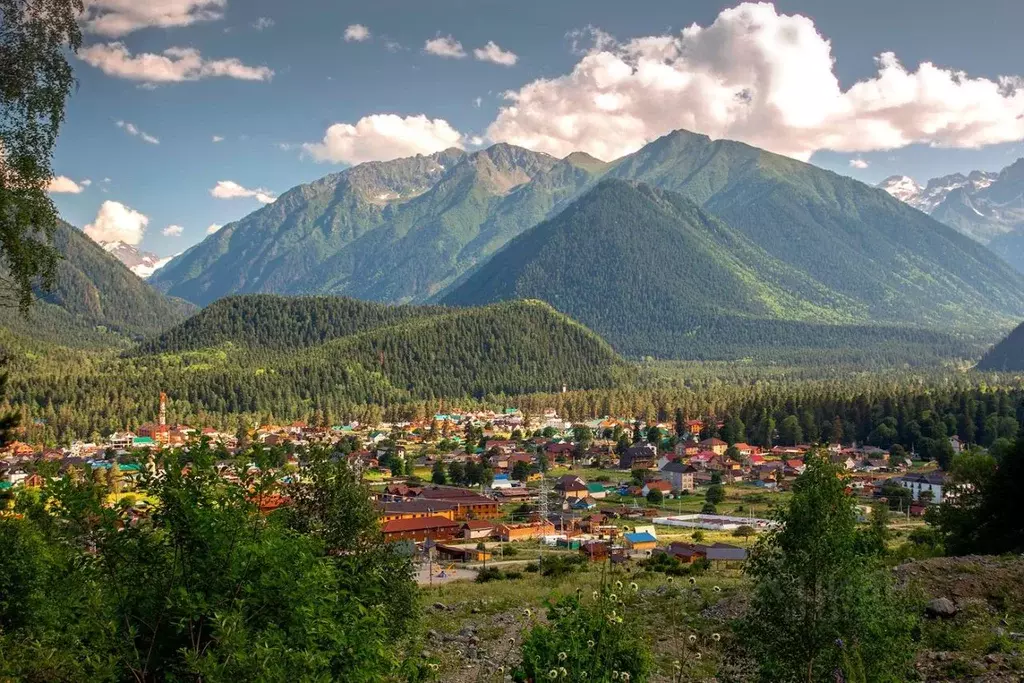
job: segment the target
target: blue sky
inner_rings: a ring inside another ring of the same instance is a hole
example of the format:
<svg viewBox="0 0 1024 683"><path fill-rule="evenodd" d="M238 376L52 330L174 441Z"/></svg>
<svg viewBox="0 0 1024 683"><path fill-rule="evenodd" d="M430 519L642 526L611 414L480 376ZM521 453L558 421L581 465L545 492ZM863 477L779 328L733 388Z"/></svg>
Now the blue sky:
<svg viewBox="0 0 1024 683"><path fill-rule="evenodd" d="M1024 93L1015 93L1023 82L996 78L1024 75L1023 4L1016 0L973 2L937 0L782 1L763 8L704 1L602 0L459 0L350 2L331 0L149 0L141 11L134 0L91 0L83 53L73 60L79 85L71 100L54 161L55 173L77 182L80 192L54 194L63 216L75 225L99 224L111 235L122 229L145 249L166 256L204 239L209 225L229 223L262 206L258 197L217 198L210 193L223 180L222 195L264 192L272 195L346 167L346 161L388 157L453 142L468 148L502 138L558 154L579 147L608 158L678 126L747 141L874 183L891 174L908 174L921 181L936 175L973 169L998 170L1024 154ZM879 78L879 55L890 51L902 66L873 92L854 84ZM767 93L753 114L724 114L740 93ZM868 129L853 130L877 102L900 106ZM462 44L442 57L425 49L427 41L441 37ZM370 33L364 40L345 40L346 28L358 24ZM503 64L474 56L491 41ZM685 91L664 86L681 74L693 81ZM830 73L839 83L834 96L824 97ZM316 148L335 123L340 137ZM579 130L561 135L580 110ZM701 34L680 38L682 29L697 24ZM964 72L943 85L944 70ZM617 68L645 63L626 77ZM608 73L623 80L605 91ZM921 62L935 63L935 73L919 71ZM518 103L504 98L506 91L520 92ZM659 82L662 60L673 66ZM537 79L552 79L549 86L533 88ZM361 118L393 113L390 120Z"/></svg>

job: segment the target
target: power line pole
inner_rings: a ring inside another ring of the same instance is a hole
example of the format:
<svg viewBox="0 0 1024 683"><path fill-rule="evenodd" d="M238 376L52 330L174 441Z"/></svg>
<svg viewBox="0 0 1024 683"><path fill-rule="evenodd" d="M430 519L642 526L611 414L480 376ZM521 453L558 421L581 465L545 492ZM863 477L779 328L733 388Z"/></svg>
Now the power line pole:
<svg viewBox="0 0 1024 683"><path fill-rule="evenodd" d="M540 516L540 527L541 535L538 554L538 574L542 574L542 558L544 542L544 531L548 517L548 497L546 483L546 476L542 473L539 496L538 509Z"/></svg>

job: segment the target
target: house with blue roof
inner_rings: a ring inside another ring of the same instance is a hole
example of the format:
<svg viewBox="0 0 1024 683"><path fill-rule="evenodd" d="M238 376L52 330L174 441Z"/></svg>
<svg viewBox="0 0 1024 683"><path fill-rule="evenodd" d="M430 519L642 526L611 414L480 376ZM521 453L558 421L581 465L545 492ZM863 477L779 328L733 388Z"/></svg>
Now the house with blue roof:
<svg viewBox="0 0 1024 683"><path fill-rule="evenodd" d="M653 535L648 532L641 532L637 533L625 533L624 538L626 547L635 551L653 551L657 546L657 540Z"/></svg>

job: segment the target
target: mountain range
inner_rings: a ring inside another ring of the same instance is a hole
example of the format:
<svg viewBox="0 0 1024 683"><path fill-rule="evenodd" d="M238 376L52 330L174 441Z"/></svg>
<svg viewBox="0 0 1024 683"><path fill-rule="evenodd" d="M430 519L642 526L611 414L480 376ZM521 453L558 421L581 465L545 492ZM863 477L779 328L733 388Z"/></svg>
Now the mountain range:
<svg viewBox="0 0 1024 683"><path fill-rule="evenodd" d="M61 256L57 269L56 285L51 291L37 291L38 297L26 318L15 310L0 307L0 326L21 335L38 340L57 342L63 345L106 345L122 343L127 339L137 339L154 334L183 320L197 309L193 304L161 294L142 280L103 247L70 224L59 220L52 243Z"/></svg>
<svg viewBox="0 0 1024 683"><path fill-rule="evenodd" d="M107 253L111 254L138 276L143 279L147 279L155 272L171 261L174 257L161 257L150 252L142 252L136 247L122 241L101 242L97 242Z"/></svg>
<svg viewBox="0 0 1024 683"><path fill-rule="evenodd" d="M1024 372L1024 324L1021 324L1005 338L989 350L982 358L977 365L977 369L987 371Z"/></svg>
<svg viewBox="0 0 1024 683"><path fill-rule="evenodd" d="M908 176L891 176L878 185L894 196L983 244L1019 270L1024 272L1024 157L999 172L973 171L966 175L959 173L932 179L922 186Z"/></svg>
<svg viewBox="0 0 1024 683"><path fill-rule="evenodd" d="M709 330L753 343L773 334L828 337L830 324L894 335L896 327L995 337L1024 317L1024 277L994 258L980 245L879 190L825 170L740 143L678 130L617 161L605 162L579 152L560 159L502 143L473 153L452 149L427 156L362 164L288 191L278 201L218 231L155 273L150 281L163 292L203 305L227 295L245 293L332 294L390 303L471 303L534 295L562 308L570 299L589 303L566 311L604 335L623 353L675 358L709 357L718 353ZM647 306L648 312L630 334L615 334L607 320ZM614 293L614 284L651 302L618 296L601 313L593 292ZM590 279L572 279L568 272L592 267ZM510 243L529 232L529 242Z"/></svg>

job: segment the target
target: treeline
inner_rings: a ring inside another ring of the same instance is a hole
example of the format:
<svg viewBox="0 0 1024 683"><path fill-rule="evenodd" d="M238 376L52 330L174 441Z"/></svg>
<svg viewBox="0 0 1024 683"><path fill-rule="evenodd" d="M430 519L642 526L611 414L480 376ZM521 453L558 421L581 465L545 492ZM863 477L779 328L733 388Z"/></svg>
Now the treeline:
<svg viewBox="0 0 1024 683"><path fill-rule="evenodd" d="M335 339L397 323L406 320L440 315L446 312L444 308L421 306L394 306L342 297L287 297L271 295L244 295L228 297L217 301L184 322L139 345L137 355L202 349L229 342L249 347L290 350L317 345Z"/></svg>
<svg viewBox="0 0 1024 683"><path fill-rule="evenodd" d="M82 353L79 362L52 362L40 357L16 362L8 395L11 406L22 411L29 437L51 443L135 426L155 418L156 396L165 390L172 399L172 420L186 423L227 427L237 423L240 414L334 424L338 421L380 419L387 408L417 401L482 400L491 395L516 395L559 391L563 385L575 389L609 389L635 382L635 371L594 334L542 304L515 302L403 322L294 353L263 349L208 349L203 351L124 358Z"/></svg>

